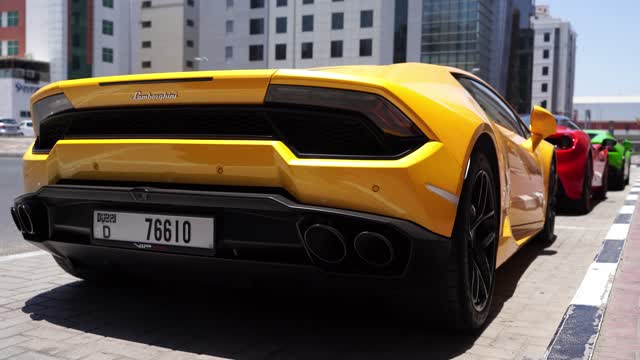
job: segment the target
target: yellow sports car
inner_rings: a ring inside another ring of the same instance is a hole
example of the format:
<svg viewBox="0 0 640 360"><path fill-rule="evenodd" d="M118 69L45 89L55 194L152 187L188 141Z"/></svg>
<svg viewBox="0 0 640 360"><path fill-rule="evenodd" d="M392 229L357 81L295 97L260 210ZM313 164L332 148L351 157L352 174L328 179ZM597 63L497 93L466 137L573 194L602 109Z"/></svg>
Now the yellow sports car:
<svg viewBox="0 0 640 360"><path fill-rule="evenodd" d="M529 130L511 107L481 79L457 69L423 64L398 64L385 66L350 66L297 70L249 70L151 74L71 80L47 85L31 97L36 140L24 156L25 195L17 198L11 212L25 239L52 254L63 269L77 277L94 280L119 274L172 274L186 271L218 277L234 276L327 278L402 289L415 297L442 298L443 313L450 315L450 326L476 329L486 321L492 298L495 270L531 238L553 239L556 176L553 146L541 140L555 132L555 118L542 108L533 109ZM434 273L442 281L441 292L426 292Z"/></svg>

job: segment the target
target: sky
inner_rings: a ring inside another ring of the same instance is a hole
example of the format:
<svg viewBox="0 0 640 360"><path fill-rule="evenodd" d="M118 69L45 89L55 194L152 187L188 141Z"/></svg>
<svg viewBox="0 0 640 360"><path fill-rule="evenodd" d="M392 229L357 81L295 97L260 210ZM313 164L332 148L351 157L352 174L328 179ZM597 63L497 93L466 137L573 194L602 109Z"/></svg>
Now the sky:
<svg viewBox="0 0 640 360"><path fill-rule="evenodd" d="M537 5L549 5L551 15L569 21L577 34L576 76L575 83L575 96L640 95L640 0L536 0Z"/></svg>

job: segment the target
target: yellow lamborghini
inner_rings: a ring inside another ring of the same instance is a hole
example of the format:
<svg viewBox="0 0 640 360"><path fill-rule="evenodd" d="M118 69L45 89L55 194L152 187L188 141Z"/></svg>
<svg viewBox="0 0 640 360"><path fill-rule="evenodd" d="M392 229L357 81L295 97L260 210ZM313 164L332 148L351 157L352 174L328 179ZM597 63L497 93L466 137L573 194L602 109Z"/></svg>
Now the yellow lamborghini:
<svg viewBox="0 0 640 360"><path fill-rule="evenodd" d="M11 212L25 239L52 254L63 269L79 278L96 280L118 274L159 274L153 269L171 269L172 273L191 271L213 277L242 276L307 277L395 286L418 296L442 298L443 313L450 315L450 325L461 328L478 328L486 321L492 298L495 270L531 238L553 239L556 177L553 145L541 140L555 132L555 118L545 110L535 107L528 127L493 89L474 75L452 68L421 64L398 64L385 66L350 66L297 70L249 70L151 74L71 80L47 85L32 96L32 110L36 140L24 156L24 181L26 194L16 199ZM424 292L434 274L445 280L441 292Z"/></svg>

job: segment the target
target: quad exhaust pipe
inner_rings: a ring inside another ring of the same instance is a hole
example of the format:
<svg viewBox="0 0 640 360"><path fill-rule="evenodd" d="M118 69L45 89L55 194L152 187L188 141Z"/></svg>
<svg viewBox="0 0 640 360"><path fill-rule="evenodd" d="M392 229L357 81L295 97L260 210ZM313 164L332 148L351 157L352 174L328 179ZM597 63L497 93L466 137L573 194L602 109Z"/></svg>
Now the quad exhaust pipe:
<svg viewBox="0 0 640 360"><path fill-rule="evenodd" d="M303 238L304 245L311 257L327 264L334 265L341 263L347 257L346 243L343 235L336 229L327 225L315 224L309 227L305 232Z"/></svg>
<svg viewBox="0 0 640 360"><path fill-rule="evenodd" d="M11 215L14 222L18 229L23 233L31 234L31 235L35 234L35 230L34 223L32 219L32 214L31 210L29 206L25 204L21 204L11 208Z"/></svg>
<svg viewBox="0 0 640 360"><path fill-rule="evenodd" d="M346 259L348 254L346 241L344 236L340 231L333 227L322 224L314 224L307 228L303 236L303 244L309 255L312 259L328 265L337 265L341 263ZM376 232L364 231L356 235L353 241L353 249L357 258L369 266L377 268L385 268L391 265L395 259L395 250L390 240L383 235Z"/></svg>
<svg viewBox="0 0 640 360"><path fill-rule="evenodd" d="M393 261L395 257L394 249L390 241L383 235L375 232L363 231L356 236L354 240L354 248L359 258L372 267L382 268L389 266Z"/></svg>

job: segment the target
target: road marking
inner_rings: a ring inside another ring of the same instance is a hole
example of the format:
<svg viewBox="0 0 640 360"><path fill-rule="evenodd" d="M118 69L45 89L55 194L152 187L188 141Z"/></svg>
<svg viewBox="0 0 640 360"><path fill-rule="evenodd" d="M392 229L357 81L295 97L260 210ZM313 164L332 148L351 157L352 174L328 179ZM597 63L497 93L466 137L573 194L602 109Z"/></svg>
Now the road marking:
<svg viewBox="0 0 640 360"><path fill-rule="evenodd" d="M603 244L594 261L589 267L560 324L545 354L544 358L548 360L565 359L591 359L601 327L603 315L605 311L625 242L628 234L638 195L630 194L626 198L607 234L603 240ZM635 186L640 186L640 182L635 182ZM632 188L633 192L638 188Z"/></svg>
<svg viewBox="0 0 640 360"><path fill-rule="evenodd" d="M629 228L629 224L612 224L608 232L605 237L605 239L614 240L623 240L626 238Z"/></svg>
<svg viewBox="0 0 640 360"><path fill-rule="evenodd" d="M575 305L586 305L599 307L606 303L617 267L618 263L603 263L593 262L590 266L586 273L584 278L571 303Z"/></svg>
<svg viewBox="0 0 640 360"><path fill-rule="evenodd" d="M9 255L0 257L0 262L5 262L20 259L25 258L42 255L46 254L46 252L44 251L38 250L40 251L36 251L24 253Z"/></svg>

